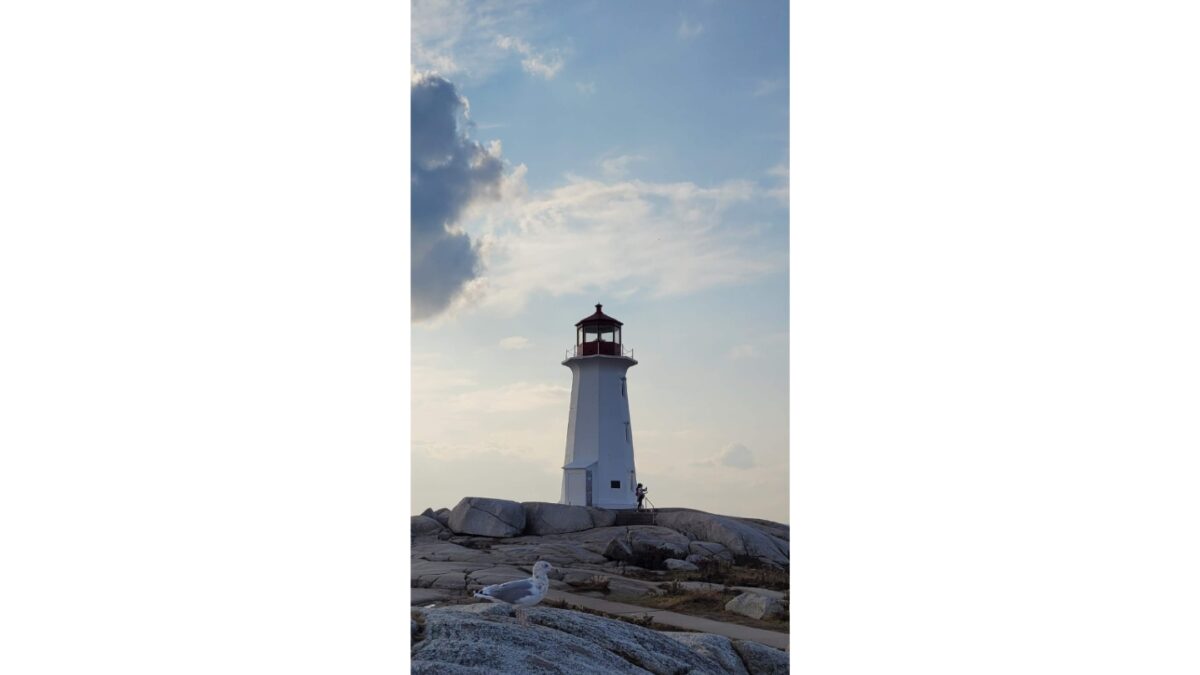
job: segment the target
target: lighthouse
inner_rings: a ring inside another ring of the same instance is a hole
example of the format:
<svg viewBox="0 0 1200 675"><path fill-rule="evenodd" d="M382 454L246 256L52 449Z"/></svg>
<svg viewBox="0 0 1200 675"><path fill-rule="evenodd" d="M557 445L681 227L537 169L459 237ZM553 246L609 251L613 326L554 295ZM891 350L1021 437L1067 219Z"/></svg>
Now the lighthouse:
<svg viewBox="0 0 1200 675"><path fill-rule="evenodd" d="M638 362L628 355L622 344L622 322L602 313L602 304L596 304L594 313L576 323L576 343L562 363L572 371L572 388L560 503L614 509L636 509L635 487L637 483L629 409L626 371Z"/></svg>

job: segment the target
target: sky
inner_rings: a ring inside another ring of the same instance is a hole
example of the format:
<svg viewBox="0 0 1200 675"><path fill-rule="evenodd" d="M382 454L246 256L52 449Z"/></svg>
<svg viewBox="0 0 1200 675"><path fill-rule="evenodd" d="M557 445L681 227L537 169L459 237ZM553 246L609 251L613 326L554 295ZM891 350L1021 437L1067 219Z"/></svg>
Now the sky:
<svg viewBox="0 0 1200 675"><path fill-rule="evenodd" d="M575 336L574 324L603 302L605 313L624 322L624 342L640 363L629 371L629 399L638 476L657 505L788 521L788 7L783 0L755 2L434 2L415 0L412 27L412 249L413 511L452 506L465 495L554 502L559 498L572 376L562 361Z"/></svg>

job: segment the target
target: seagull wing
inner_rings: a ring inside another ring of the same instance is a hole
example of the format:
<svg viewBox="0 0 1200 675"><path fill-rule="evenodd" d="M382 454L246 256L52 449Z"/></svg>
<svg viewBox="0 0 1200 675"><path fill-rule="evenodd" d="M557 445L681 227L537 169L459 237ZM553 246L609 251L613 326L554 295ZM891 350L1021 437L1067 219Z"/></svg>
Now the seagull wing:
<svg viewBox="0 0 1200 675"><path fill-rule="evenodd" d="M511 604L516 604L535 595L533 579L523 579L485 587L476 594Z"/></svg>

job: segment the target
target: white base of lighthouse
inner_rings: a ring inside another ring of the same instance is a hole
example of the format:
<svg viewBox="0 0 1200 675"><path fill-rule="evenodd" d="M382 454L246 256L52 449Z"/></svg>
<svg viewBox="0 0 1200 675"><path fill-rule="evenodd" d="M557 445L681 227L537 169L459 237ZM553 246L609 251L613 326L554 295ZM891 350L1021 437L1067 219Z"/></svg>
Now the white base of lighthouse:
<svg viewBox="0 0 1200 675"><path fill-rule="evenodd" d="M636 509L635 487L637 483L625 372L638 362L626 356L592 355L568 358L563 364L571 369L573 378L562 488L560 503L612 509Z"/></svg>

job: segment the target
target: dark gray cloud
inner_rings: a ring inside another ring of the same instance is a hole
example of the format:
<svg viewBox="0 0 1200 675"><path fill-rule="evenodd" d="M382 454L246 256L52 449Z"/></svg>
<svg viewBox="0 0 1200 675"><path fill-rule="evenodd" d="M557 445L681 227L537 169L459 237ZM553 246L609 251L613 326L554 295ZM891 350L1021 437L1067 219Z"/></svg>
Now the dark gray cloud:
<svg viewBox="0 0 1200 675"><path fill-rule="evenodd" d="M412 87L411 133L412 309L415 321L430 318L442 313L482 270L478 246L466 233L453 229L467 206L475 200L498 197L503 174L503 160L466 135L466 103L451 82L435 75L415 78Z"/></svg>

